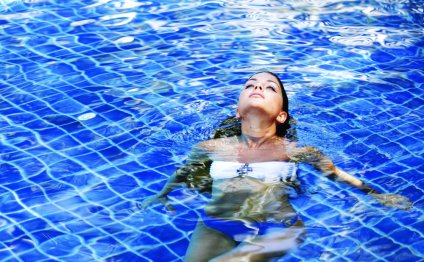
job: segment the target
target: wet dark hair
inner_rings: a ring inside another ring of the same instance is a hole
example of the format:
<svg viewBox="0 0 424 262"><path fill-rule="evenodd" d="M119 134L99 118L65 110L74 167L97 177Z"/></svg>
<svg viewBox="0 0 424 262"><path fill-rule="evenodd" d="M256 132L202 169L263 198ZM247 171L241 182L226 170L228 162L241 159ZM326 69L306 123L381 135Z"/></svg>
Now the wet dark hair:
<svg viewBox="0 0 424 262"><path fill-rule="evenodd" d="M290 130L292 124L295 124L295 120L290 116L289 111L289 104L288 97L283 84L281 80L275 73L268 71L261 71L256 73L249 77L249 79L256 75L260 73L265 73L269 74L273 76L277 79L279 86L281 87L283 103L282 110L287 113L287 118L284 123L279 123L277 126L276 135L282 137L288 138L292 140L296 140L295 130L293 129ZM227 119L223 121L215 131L213 138L218 138L234 136L241 136L241 124L239 120L234 116Z"/></svg>

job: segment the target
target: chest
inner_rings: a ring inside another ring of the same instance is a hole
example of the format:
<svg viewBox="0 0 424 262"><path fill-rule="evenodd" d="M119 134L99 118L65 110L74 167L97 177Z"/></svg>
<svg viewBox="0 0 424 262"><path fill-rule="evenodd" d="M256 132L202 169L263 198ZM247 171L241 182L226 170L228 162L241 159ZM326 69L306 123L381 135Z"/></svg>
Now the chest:
<svg viewBox="0 0 424 262"><path fill-rule="evenodd" d="M212 160L225 161L234 161L242 163L267 162L265 161L288 161L288 156L284 147L278 146L271 146L260 148L246 148L240 145L224 147L212 153Z"/></svg>

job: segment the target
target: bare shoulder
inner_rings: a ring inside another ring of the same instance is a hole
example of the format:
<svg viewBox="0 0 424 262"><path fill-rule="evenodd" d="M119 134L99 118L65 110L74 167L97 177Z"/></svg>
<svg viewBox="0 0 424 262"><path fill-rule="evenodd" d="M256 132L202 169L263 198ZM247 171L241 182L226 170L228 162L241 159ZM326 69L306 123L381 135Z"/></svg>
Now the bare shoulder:
<svg viewBox="0 0 424 262"><path fill-rule="evenodd" d="M296 142L286 141L285 144L287 154L290 160L297 162L303 162L308 159L313 158L317 158L321 153L317 148L310 146L304 146L300 145Z"/></svg>
<svg viewBox="0 0 424 262"><path fill-rule="evenodd" d="M209 152L213 152L218 150L222 150L224 148L233 146L237 143L238 139L237 137L226 137L224 138L212 139L200 142L195 146L200 150L203 150Z"/></svg>

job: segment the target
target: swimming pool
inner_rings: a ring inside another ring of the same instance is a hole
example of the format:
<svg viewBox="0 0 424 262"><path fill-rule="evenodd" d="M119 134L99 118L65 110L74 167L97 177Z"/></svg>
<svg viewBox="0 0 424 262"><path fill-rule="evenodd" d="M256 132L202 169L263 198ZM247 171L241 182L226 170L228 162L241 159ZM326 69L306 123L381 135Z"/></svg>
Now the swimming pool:
<svg viewBox="0 0 424 262"><path fill-rule="evenodd" d="M424 54L423 3L419 1L307 1L137 1L133 0L65 1L4 1L0 2L0 71L0 261L181 261L196 221L196 209L204 203L204 197L183 189L172 194L178 215L169 216L159 207L142 213L134 207L134 202L157 192L186 157L191 145L210 136L214 128L224 119L233 115L240 86L251 73L264 69L275 71L282 76L291 101L291 113L298 123L296 128L300 142L318 147L333 159L338 166L384 191L408 196L414 203L413 210L405 211L384 207L357 191L321 178L309 167L301 166L300 177L304 183L305 193L294 199L293 204L306 223L308 236L304 244L280 261L420 261L424 256L423 193L424 189L423 132Z"/></svg>

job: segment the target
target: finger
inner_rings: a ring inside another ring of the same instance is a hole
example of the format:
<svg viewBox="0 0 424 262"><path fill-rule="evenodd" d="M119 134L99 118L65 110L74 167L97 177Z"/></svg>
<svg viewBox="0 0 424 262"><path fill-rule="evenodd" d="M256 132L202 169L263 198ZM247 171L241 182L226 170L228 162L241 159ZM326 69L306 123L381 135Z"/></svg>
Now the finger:
<svg viewBox="0 0 424 262"><path fill-rule="evenodd" d="M136 202L136 207L140 209L141 210L145 210L149 207L153 205L154 206L155 199L151 197L149 197L144 200L145 201L140 202Z"/></svg>
<svg viewBox="0 0 424 262"><path fill-rule="evenodd" d="M401 200L396 203L396 207L398 207L400 209L407 210L412 208L412 202L408 201L410 200L403 199Z"/></svg>
<svg viewBox="0 0 424 262"><path fill-rule="evenodd" d="M175 210L174 206L167 201L167 202L164 203L164 210L169 213L174 214L175 214Z"/></svg>

